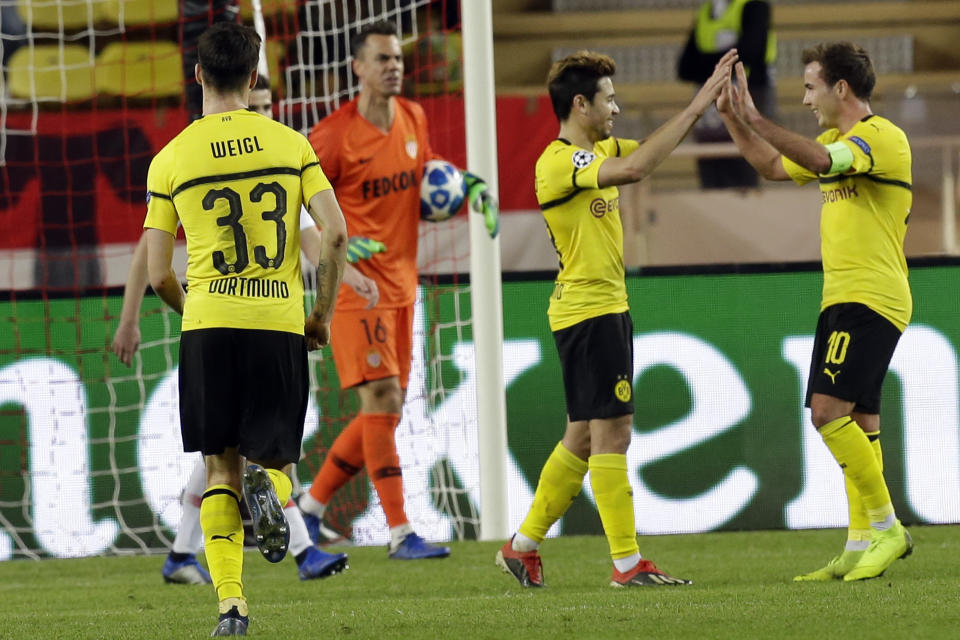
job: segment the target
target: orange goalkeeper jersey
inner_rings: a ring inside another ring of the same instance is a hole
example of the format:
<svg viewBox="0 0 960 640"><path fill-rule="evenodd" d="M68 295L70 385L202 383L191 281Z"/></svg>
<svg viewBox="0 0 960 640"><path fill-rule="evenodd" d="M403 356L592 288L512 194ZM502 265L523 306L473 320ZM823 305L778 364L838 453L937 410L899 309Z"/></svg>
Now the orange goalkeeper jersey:
<svg viewBox="0 0 960 640"><path fill-rule="evenodd" d="M386 134L359 114L356 100L349 102L319 122L310 132L309 139L317 154L324 172L332 184L346 221L349 235L368 237L386 243L387 251L354 264L364 275L376 281L380 295L379 306L393 308L411 305L415 301L417 281L417 254L420 182L425 162L435 157L429 145L427 121L422 108L417 103L397 97L395 101L395 117L390 131ZM348 287L340 287L337 309L356 310L365 308L367 302Z"/></svg>

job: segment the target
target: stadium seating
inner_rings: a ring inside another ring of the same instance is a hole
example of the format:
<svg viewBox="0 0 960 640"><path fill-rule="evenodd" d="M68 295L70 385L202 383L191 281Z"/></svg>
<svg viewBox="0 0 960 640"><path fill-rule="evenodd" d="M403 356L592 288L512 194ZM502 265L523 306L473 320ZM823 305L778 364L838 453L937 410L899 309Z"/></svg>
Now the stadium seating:
<svg viewBox="0 0 960 640"><path fill-rule="evenodd" d="M107 0L99 4L98 15L100 20L113 24L133 25L162 24L177 22L179 15L179 5L178 0Z"/></svg>
<svg viewBox="0 0 960 640"><path fill-rule="evenodd" d="M97 58L96 76L97 80L97 88L100 93L138 98L165 97L177 97L182 93L183 77L181 53L179 48L175 43L166 41L154 42L114 42L106 46Z"/></svg>
<svg viewBox="0 0 960 640"><path fill-rule="evenodd" d="M291 13L295 12L297 8L297 4L296 0L261 0L261 5L262 15L267 18L283 13ZM245 23L252 23L253 12L251 0L240 0L240 14Z"/></svg>
<svg viewBox="0 0 960 640"><path fill-rule="evenodd" d="M87 47L78 44L46 45L22 46L14 52L8 62L8 85L11 96L15 98L36 100L40 102L55 101L72 102L90 99L94 94L94 63L91 53Z"/></svg>
<svg viewBox="0 0 960 640"><path fill-rule="evenodd" d="M57 33L64 31L74 31L88 27L96 22L100 7L106 0L73 0L69 2L58 2L54 0L19 0L17 7L18 13L27 27L34 32L47 31Z"/></svg>

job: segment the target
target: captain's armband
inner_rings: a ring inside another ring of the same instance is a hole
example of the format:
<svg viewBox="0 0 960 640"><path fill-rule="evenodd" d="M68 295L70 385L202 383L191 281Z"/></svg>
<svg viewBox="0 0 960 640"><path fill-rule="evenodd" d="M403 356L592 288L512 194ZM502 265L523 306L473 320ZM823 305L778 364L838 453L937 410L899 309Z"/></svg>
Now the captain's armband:
<svg viewBox="0 0 960 640"><path fill-rule="evenodd" d="M847 145L840 141L824 145L829 153L831 161L831 166L827 173L829 175L844 173L853 166L854 160L853 153Z"/></svg>

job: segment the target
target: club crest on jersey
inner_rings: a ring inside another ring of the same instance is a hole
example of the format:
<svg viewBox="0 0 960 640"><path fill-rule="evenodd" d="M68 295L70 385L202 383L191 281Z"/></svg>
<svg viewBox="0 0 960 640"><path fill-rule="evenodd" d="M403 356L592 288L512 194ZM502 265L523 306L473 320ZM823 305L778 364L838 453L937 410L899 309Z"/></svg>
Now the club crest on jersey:
<svg viewBox="0 0 960 640"><path fill-rule="evenodd" d="M573 153L572 160L573 165L578 169L582 169L590 165L595 160L596 156L594 153L582 150L580 150Z"/></svg>
<svg viewBox="0 0 960 640"><path fill-rule="evenodd" d="M372 350L368 352L366 358L367 364L371 367L376 368L380 367L382 363L382 358L378 351Z"/></svg>
<svg viewBox="0 0 960 640"><path fill-rule="evenodd" d="M414 139L406 140L405 149L408 155L412 159L416 159L418 150L418 142Z"/></svg>
<svg viewBox="0 0 960 640"><path fill-rule="evenodd" d="M619 379L615 385L614 392L617 399L621 402L630 402L632 395L632 387L629 381L625 379Z"/></svg>

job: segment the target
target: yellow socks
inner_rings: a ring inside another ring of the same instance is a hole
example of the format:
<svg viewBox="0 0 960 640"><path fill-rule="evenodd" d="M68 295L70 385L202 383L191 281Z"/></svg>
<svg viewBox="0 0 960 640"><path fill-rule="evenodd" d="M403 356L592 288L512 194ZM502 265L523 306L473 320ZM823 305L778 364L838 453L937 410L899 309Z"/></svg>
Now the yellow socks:
<svg viewBox="0 0 960 640"><path fill-rule="evenodd" d="M864 550L871 539L870 522L864 505L859 493L848 476L844 475L845 485L848 502L849 517L848 536L848 543L853 542L855 546L862 546ZM873 449L881 472L883 471L883 461L881 444L879 439L880 431L866 434Z"/></svg>
<svg viewBox="0 0 960 640"><path fill-rule="evenodd" d="M843 470L846 477L859 494L870 524L883 522L893 515L894 511L889 492L885 483L877 456L866 435L852 418L846 416L829 422L819 429L820 435Z"/></svg>
<svg viewBox="0 0 960 640"><path fill-rule="evenodd" d="M228 485L215 485L208 488L203 495L200 511L201 526L204 534L205 553L212 580L220 601L230 598L243 598L242 582L243 546L244 536L239 504L240 496Z"/></svg>
<svg viewBox="0 0 960 640"><path fill-rule="evenodd" d="M292 483L289 477L283 471L275 469L266 469L267 472L273 484L276 495L282 508L286 507L292 493Z"/></svg>
<svg viewBox="0 0 960 640"><path fill-rule="evenodd" d="M588 461L595 501L610 548L613 560L628 557L639 552L636 540L636 526L634 514L633 493L628 479L626 458L625 454L598 454L590 456Z"/></svg>
<svg viewBox="0 0 960 640"><path fill-rule="evenodd" d="M562 443L558 444L542 468L538 484L533 501L526 517L519 529L520 533L538 543L543 541L549 528L564 514L581 490L584 476L588 468L587 462L579 458L564 447Z"/></svg>

